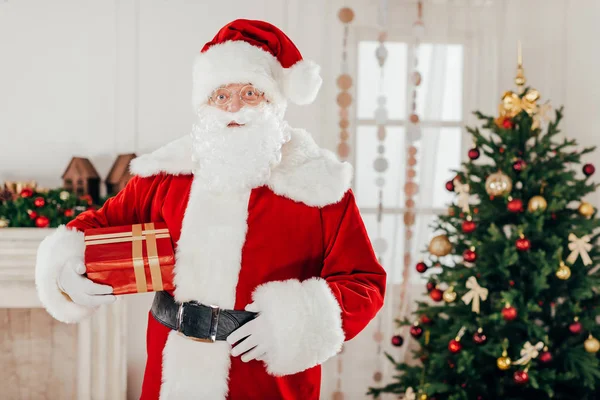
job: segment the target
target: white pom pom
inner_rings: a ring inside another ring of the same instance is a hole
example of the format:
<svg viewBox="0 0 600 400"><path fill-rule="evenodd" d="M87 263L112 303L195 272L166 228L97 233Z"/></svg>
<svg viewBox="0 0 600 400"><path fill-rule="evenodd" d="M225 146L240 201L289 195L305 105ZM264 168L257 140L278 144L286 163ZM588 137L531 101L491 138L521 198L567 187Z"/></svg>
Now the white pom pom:
<svg viewBox="0 0 600 400"><path fill-rule="evenodd" d="M298 62L291 67L284 70L283 85L283 91L286 97L295 104L302 105L312 103L316 97L322 83L322 79L320 75L320 66L313 62L308 60L303 60Z"/></svg>

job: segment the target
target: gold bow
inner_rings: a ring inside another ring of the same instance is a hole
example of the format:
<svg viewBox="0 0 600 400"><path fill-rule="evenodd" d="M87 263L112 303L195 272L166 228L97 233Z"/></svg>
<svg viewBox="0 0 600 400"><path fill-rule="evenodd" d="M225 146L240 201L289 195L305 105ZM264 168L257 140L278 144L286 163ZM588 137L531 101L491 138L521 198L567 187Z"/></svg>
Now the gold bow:
<svg viewBox="0 0 600 400"><path fill-rule="evenodd" d="M522 350L520 352L521 358L512 363L515 365L524 365L528 363L533 359L538 357L539 353L544 347L544 343L540 341L535 346L528 342L525 343Z"/></svg>
<svg viewBox="0 0 600 400"><path fill-rule="evenodd" d="M501 117L506 116L512 118L518 115L521 111L525 111L531 116L537 109L537 100L541 97L538 91L534 89L530 89L522 98L517 94L511 91L505 92L502 98L502 101L499 106L499 114Z"/></svg>
<svg viewBox="0 0 600 400"><path fill-rule="evenodd" d="M453 180L454 186L454 191L458 194L458 198L457 203L459 207L461 207L463 212L469 212L469 194L470 188L469 184L463 184L457 179Z"/></svg>
<svg viewBox="0 0 600 400"><path fill-rule="evenodd" d="M473 275L466 281L466 287L471 290L461 297L462 301L467 305L472 302L472 311L479 314L480 310L480 301L486 301L488 294L488 289L482 287L478 284L477 280Z"/></svg>
<svg viewBox="0 0 600 400"><path fill-rule="evenodd" d="M582 259L585 266L590 265L593 263L588 253L592 248L589 235L585 235L579 239L574 233L570 233L568 238L569 242L568 247L571 252L567 259L570 264L574 264L579 255Z"/></svg>

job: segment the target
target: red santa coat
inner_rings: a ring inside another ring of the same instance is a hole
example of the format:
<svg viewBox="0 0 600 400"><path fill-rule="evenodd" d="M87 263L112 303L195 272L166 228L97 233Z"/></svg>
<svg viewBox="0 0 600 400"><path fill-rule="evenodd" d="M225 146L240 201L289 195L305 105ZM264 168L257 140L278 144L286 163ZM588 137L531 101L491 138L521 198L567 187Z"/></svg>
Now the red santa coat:
<svg viewBox="0 0 600 400"><path fill-rule="evenodd" d="M83 232L86 228L166 221L176 247L175 298L180 302L194 300L228 309L242 309L253 301L276 338L270 345L264 360L245 363L231 356L228 342L203 343L190 340L163 326L149 314L147 333L147 362L141 399L318 399L321 379L320 364L338 352L344 340L350 340L366 326L383 304L386 275L375 256L350 188L352 169L347 163L339 163L333 154L318 147L306 132L294 129L291 141L282 148L282 160L264 186L232 193L207 192L199 179L194 179L190 155L190 137L185 137L132 162L131 169L135 176L123 190L98 210L85 212L44 240L39 248L36 278L40 300L54 317L65 322L75 322L91 314L93 310L68 301L58 290L55 283L57 271L69 257L83 257Z"/></svg>

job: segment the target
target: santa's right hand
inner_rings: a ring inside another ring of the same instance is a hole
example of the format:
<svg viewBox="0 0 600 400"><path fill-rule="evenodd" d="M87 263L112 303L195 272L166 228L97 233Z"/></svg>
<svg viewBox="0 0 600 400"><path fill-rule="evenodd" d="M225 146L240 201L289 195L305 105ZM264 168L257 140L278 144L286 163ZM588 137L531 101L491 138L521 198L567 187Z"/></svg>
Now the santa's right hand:
<svg viewBox="0 0 600 400"><path fill-rule="evenodd" d="M83 306L92 307L96 307L105 304L111 304L116 300L116 296L112 294L113 290L111 286L98 284L84 276L86 269L82 259L71 259L65 263L57 279L58 288L67 295L75 303Z"/></svg>

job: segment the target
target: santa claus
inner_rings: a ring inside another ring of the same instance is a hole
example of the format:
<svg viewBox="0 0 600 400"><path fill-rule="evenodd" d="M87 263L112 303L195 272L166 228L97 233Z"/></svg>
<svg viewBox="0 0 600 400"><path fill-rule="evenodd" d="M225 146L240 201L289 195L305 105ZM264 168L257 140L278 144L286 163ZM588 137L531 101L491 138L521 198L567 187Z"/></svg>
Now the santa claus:
<svg viewBox="0 0 600 400"><path fill-rule="evenodd" d="M198 117L190 134L132 162L130 168L134 176L126 187L97 211L87 211L46 238L39 247L36 269L36 282L40 299L50 314L60 321L75 323L92 314L100 305L115 301L111 287L97 284L85 278L83 230L91 228L161 221L166 222L176 248L175 291L157 293L148 317L147 338L147 361L141 399L319 399L321 376L320 364L340 351L343 342L357 336L383 305L386 275L375 256L350 187L352 171L350 164L339 162L332 153L318 147L307 131L292 128L282 119L288 100L301 105L313 102L321 84L318 65L304 59L288 37L273 25L260 21L237 20L223 27L211 42L206 44L194 62L193 105Z"/></svg>

